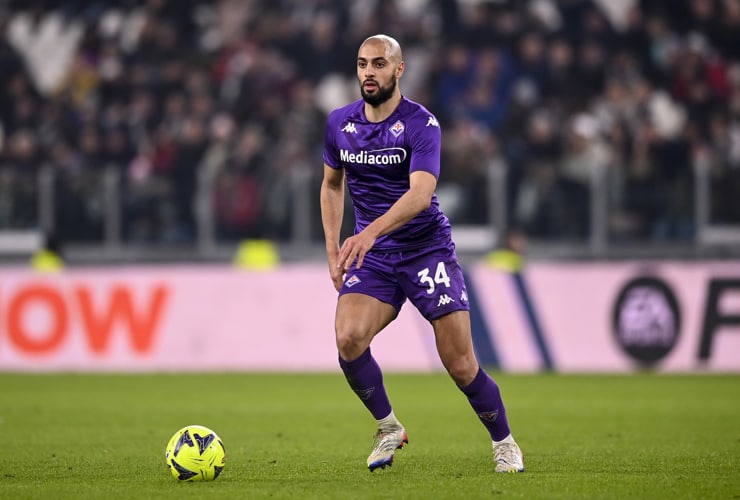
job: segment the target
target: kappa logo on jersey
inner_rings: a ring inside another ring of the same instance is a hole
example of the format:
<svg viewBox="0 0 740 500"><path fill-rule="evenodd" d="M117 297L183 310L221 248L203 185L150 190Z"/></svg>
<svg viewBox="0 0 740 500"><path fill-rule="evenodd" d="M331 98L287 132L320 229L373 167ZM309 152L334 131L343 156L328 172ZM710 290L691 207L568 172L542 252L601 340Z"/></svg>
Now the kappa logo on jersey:
<svg viewBox="0 0 740 500"><path fill-rule="evenodd" d="M440 307L451 303L456 301L449 296L450 295L444 294L442 295L441 295L438 302L437 307Z"/></svg>
<svg viewBox="0 0 740 500"><path fill-rule="evenodd" d="M390 128L391 133L396 137L398 137L404 132L405 128L404 124L399 120L394 123Z"/></svg>
<svg viewBox="0 0 740 500"><path fill-rule="evenodd" d="M426 127L433 126L435 127L439 127L439 124L437 120L434 116L429 116L428 121L426 125Z"/></svg>
<svg viewBox="0 0 740 500"><path fill-rule="evenodd" d="M341 130L343 132L355 134L357 133L356 125L352 122L348 122Z"/></svg>
<svg viewBox="0 0 740 500"><path fill-rule="evenodd" d="M357 275L352 275L350 278L345 281L345 285L349 288L361 282L360 278L357 277Z"/></svg>

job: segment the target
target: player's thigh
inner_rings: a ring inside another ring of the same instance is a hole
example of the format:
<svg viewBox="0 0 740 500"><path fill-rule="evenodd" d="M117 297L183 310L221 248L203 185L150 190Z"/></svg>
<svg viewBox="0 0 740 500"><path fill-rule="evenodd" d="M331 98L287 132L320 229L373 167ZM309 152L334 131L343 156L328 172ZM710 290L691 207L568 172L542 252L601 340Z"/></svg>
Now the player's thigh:
<svg viewBox="0 0 740 500"><path fill-rule="evenodd" d="M372 296L362 293L344 293L339 297L336 311L335 326L337 347L343 359L350 361L361 355L367 348L375 336L397 316L398 312L395 307Z"/></svg>
<svg viewBox="0 0 740 500"><path fill-rule="evenodd" d="M358 269L353 265L348 271L340 293L337 308L336 327L336 341L339 352L343 359L350 361L363 353L377 333L396 317L406 298L396 278L394 271L395 257L389 254L376 254L371 252L366 255L362 268Z"/></svg>

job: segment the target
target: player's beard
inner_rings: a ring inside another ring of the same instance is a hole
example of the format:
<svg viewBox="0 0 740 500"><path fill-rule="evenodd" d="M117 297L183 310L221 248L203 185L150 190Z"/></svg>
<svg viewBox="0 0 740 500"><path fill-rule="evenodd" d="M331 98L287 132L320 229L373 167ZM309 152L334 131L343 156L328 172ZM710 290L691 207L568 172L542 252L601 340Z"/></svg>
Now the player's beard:
<svg viewBox="0 0 740 500"><path fill-rule="evenodd" d="M397 86L397 78L393 76L390 83L387 87L381 87L378 83L377 89L375 94L370 94L366 93L362 84L360 86L361 94L364 101L374 107L379 106L389 100L393 95Z"/></svg>

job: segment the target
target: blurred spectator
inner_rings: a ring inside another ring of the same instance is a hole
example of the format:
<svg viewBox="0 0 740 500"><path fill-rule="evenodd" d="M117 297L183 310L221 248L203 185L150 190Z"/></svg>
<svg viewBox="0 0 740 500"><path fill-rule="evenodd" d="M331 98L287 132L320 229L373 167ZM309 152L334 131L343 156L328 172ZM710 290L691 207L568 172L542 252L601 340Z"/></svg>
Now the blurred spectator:
<svg viewBox="0 0 740 500"><path fill-rule="evenodd" d="M450 220L472 224L486 224L488 212L487 189L487 171L488 165L498 146L484 125L473 120L460 120L455 121L454 127L443 140L442 160L446 168L442 174L443 181L439 187L438 194Z"/></svg>
<svg viewBox="0 0 740 500"><path fill-rule="evenodd" d="M36 175L38 171L38 164L41 159L38 150L37 138L31 129L17 129L7 137L3 156L0 160L0 226L15 229L33 227L38 218L37 187Z"/></svg>
<svg viewBox="0 0 740 500"><path fill-rule="evenodd" d="M552 113L541 110L530 116L525 129L523 143L513 155L510 147L509 162L516 170L511 171L516 175L516 181L508 186L513 191L513 220L508 223L521 227L535 238L554 238L563 223L563 194L558 177L557 159L562 155L562 144L558 133L556 120Z"/></svg>
<svg viewBox="0 0 740 500"><path fill-rule="evenodd" d="M525 257L527 242L526 234L521 228L513 227L507 231L500 246L496 249L485 256L484 261L487 264L499 270L514 274L523 272L525 262Z"/></svg>
<svg viewBox="0 0 740 500"><path fill-rule="evenodd" d="M227 156L217 175L213 198L215 209L217 233L220 239L227 241L239 241L243 239L259 237L263 235L263 197L265 193L264 179L265 175L263 171L267 164L264 133L259 127L251 126L241 132L233 149L233 154L225 152Z"/></svg>
<svg viewBox="0 0 740 500"><path fill-rule="evenodd" d="M42 243L38 249L34 251L31 257L30 262L31 267L36 271L42 273L53 273L62 271L65 268L62 244L56 235L52 233L44 235Z"/></svg>

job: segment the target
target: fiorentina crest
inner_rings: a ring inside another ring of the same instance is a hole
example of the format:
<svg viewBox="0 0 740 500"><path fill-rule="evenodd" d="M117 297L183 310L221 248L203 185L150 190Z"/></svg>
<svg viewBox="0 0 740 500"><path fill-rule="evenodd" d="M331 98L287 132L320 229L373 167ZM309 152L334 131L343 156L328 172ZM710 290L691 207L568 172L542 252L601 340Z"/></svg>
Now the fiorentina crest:
<svg viewBox="0 0 740 500"><path fill-rule="evenodd" d="M400 136L400 135L405 129L404 123L399 120L398 119L390 128L391 133L396 137L396 138Z"/></svg>

